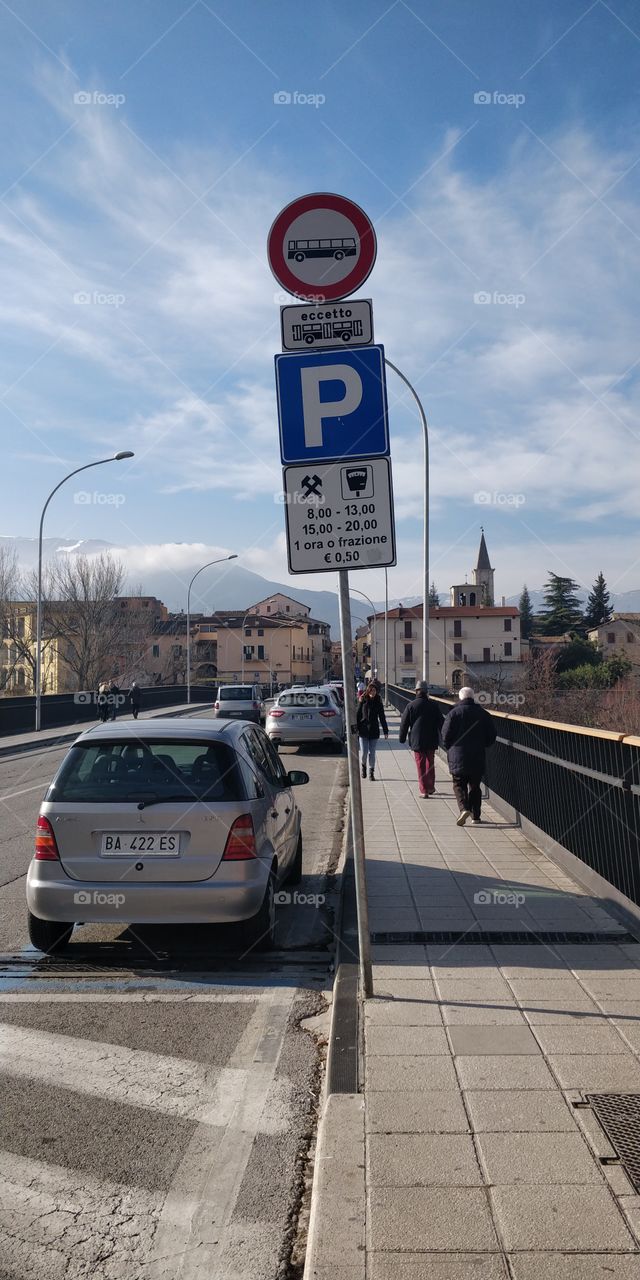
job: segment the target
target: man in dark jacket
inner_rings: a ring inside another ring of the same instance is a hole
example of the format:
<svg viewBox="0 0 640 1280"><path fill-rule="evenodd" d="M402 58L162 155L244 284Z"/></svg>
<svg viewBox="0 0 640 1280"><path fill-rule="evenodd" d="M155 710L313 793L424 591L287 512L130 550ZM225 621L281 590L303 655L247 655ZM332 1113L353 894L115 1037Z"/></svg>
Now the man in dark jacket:
<svg viewBox="0 0 640 1280"><path fill-rule="evenodd" d="M404 743L409 737L409 745L413 752L417 770L420 797L426 798L435 792L435 776L434 759L439 740L439 734L443 721L442 713L435 703L429 699L427 682L421 681L416 685L416 698L407 705L401 720L399 732L399 742Z"/></svg>
<svg viewBox="0 0 640 1280"><path fill-rule="evenodd" d="M481 823L481 783L485 767L485 749L496 741L496 729L494 720L484 708L475 702L473 689L466 687L459 690L459 704L453 707L444 720L441 736L442 745L447 751L449 767L452 775L454 793L460 810L456 825L463 826L471 816L473 826Z"/></svg>
<svg viewBox="0 0 640 1280"><path fill-rule="evenodd" d="M375 683L371 680L357 708L357 728L360 741L362 774L363 780L367 775L367 758L369 765L369 779L374 781L374 773L377 743L379 739L381 726L386 740L388 736L388 728L383 703Z"/></svg>
<svg viewBox="0 0 640 1280"><path fill-rule="evenodd" d="M142 698L142 692L136 681L133 681L129 691L129 700L134 720L137 719L140 709Z"/></svg>

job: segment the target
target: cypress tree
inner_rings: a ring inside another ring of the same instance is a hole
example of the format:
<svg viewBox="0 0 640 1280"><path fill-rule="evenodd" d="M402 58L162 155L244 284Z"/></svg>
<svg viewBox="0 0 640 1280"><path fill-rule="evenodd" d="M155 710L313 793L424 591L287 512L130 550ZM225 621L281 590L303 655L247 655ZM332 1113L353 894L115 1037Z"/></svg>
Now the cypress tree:
<svg viewBox="0 0 640 1280"><path fill-rule="evenodd" d="M610 595L602 571L600 571L588 598L585 613L585 625L590 628L595 628L606 620L611 610Z"/></svg>
<svg viewBox="0 0 640 1280"><path fill-rule="evenodd" d="M526 584L524 584L519 604L521 635L521 639L529 639L532 635L534 624L534 618L532 605L529 592Z"/></svg>

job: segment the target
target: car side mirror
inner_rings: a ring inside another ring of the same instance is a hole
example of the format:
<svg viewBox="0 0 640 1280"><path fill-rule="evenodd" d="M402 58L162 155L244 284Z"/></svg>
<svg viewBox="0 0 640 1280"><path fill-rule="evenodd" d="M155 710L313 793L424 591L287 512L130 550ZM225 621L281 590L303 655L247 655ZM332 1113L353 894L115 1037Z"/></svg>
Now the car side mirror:
<svg viewBox="0 0 640 1280"><path fill-rule="evenodd" d="M306 772L299 770L293 770L288 772L287 777L288 785L293 787L306 784L310 781L309 776Z"/></svg>

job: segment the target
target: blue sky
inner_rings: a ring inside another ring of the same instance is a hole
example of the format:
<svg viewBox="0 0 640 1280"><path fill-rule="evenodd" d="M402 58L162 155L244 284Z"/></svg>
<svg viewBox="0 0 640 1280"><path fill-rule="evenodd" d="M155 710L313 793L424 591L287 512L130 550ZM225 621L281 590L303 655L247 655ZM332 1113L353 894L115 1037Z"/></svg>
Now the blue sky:
<svg viewBox="0 0 640 1280"><path fill-rule="evenodd" d="M377 226L379 260L362 293L373 298L376 338L419 389L431 424L431 571L442 593L472 567L483 523L500 595L540 585L550 569L590 585L600 567L617 592L640 586L637 513L639 427L637 282L640 260L639 179L640 12L632 0L482 0L369 0L296 2L145 0L55 4L0 2L3 149L0 158L0 425L3 441L1 534L36 535L42 500L66 470L121 448L135 449L136 460L99 469L57 494L47 516L47 533L117 543L136 583L157 565L184 577L217 552L236 551L247 567L296 586L286 571L273 369L280 292L268 269L264 242L279 208L307 190L335 190L360 202ZM394 596L420 593L422 432L410 400L388 376L399 557L389 581ZM318 105L277 104L278 91L323 97ZM383 574L360 574L363 589L379 599ZM335 580L321 574L304 584L326 590Z"/></svg>

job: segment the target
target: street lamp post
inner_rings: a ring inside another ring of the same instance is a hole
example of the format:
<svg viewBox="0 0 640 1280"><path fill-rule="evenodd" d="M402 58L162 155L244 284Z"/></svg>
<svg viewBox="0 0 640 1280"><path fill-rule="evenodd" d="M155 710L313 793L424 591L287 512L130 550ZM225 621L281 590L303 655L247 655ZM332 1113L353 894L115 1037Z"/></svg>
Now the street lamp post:
<svg viewBox="0 0 640 1280"><path fill-rule="evenodd" d="M191 698L191 663L190 659L191 655L190 636L190 594L193 583L198 575L205 569L213 565L237 558L239 558L236 553L205 563L193 576L188 586L187 605L187 636L186 640L187 646L187 703L190 704Z"/></svg>
<svg viewBox="0 0 640 1280"><path fill-rule="evenodd" d="M384 632L384 674L385 702L387 706L389 705L388 688L388 571L386 566L384 570L385 584L385 609Z"/></svg>
<svg viewBox="0 0 640 1280"><path fill-rule="evenodd" d="M369 604L372 610L373 618L373 651L372 674L372 678L377 677L377 613L374 605L369 596L360 589L351 588L351 591L362 596Z"/></svg>
<svg viewBox="0 0 640 1280"><path fill-rule="evenodd" d="M41 651L42 647L42 549L44 517L50 501L60 487L75 475L87 469L114 461L118 461L134 457L133 451L121 451L114 456L96 461L75 469L61 480L50 493L44 505L41 516L39 530L38 560L37 610L36 627L36 692L35 727L37 733L41 728L42 657Z"/></svg>
<svg viewBox="0 0 640 1280"><path fill-rule="evenodd" d="M412 394L418 407L422 423L424 444L424 480L423 503L423 635L422 680L429 682L429 677L429 446L427 418L420 399L415 389L407 378L395 364L385 357L385 363L396 372Z"/></svg>

